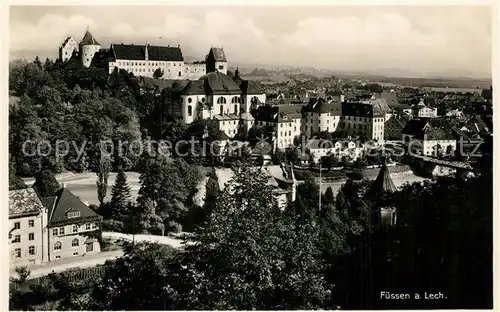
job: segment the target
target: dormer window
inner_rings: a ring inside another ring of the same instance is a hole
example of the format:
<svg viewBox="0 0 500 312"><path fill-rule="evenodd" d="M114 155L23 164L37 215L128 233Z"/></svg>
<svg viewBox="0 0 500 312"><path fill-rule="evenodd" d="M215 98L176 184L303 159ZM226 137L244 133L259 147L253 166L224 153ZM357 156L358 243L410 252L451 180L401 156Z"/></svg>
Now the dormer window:
<svg viewBox="0 0 500 312"><path fill-rule="evenodd" d="M67 218L75 218L80 217L80 211L72 211L67 213Z"/></svg>

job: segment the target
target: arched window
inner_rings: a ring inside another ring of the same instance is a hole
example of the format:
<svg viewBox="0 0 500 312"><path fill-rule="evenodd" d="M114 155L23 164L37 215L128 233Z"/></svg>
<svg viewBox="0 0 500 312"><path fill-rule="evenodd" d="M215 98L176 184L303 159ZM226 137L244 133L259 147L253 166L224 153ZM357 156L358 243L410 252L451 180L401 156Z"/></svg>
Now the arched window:
<svg viewBox="0 0 500 312"><path fill-rule="evenodd" d="M62 248L62 246L61 241L60 243L59 241L55 243L54 246L54 250L61 250Z"/></svg>
<svg viewBox="0 0 500 312"><path fill-rule="evenodd" d="M238 114L238 105L234 105L234 114Z"/></svg>
<svg viewBox="0 0 500 312"><path fill-rule="evenodd" d="M231 102L232 104L239 103L239 97L236 96L232 98Z"/></svg>
<svg viewBox="0 0 500 312"><path fill-rule="evenodd" d="M220 104L226 104L227 102L225 98L224 97L220 97L217 99L217 103Z"/></svg>
<svg viewBox="0 0 500 312"><path fill-rule="evenodd" d="M188 103L192 103L192 98L188 98Z"/></svg>
<svg viewBox="0 0 500 312"><path fill-rule="evenodd" d="M192 107L190 104L188 107L188 116L192 116Z"/></svg>
<svg viewBox="0 0 500 312"><path fill-rule="evenodd" d="M251 100L251 104L257 104L258 100L259 99L255 96L253 96Z"/></svg>
<svg viewBox="0 0 500 312"><path fill-rule="evenodd" d="M76 238L72 240L72 247L78 247L79 245L79 243L78 238L77 240Z"/></svg>

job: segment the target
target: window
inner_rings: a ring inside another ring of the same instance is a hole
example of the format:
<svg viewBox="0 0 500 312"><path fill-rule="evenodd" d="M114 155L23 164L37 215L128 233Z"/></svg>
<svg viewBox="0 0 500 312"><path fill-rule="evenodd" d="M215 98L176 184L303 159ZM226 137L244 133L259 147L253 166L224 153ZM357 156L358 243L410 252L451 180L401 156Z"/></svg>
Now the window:
<svg viewBox="0 0 500 312"><path fill-rule="evenodd" d="M236 105L234 105L234 114L237 114L238 112L238 106Z"/></svg>
<svg viewBox="0 0 500 312"><path fill-rule="evenodd" d="M14 225L14 229L20 229L20 222L15 222Z"/></svg>
<svg viewBox="0 0 500 312"><path fill-rule="evenodd" d="M29 246L29 255L35 255L35 246Z"/></svg>
<svg viewBox="0 0 500 312"><path fill-rule="evenodd" d="M78 252L74 252L73 254L74 256L78 255Z"/></svg>
<svg viewBox="0 0 500 312"><path fill-rule="evenodd" d="M223 115L223 108L221 105L220 110L220 115Z"/></svg>
<svg viewBox="0 0 500 312"><path fill-rule="evenodd" d="M236 96L231 99L231 103L234 103L232 104L237 103L239 102L239 98Z"/></svg>
<svg viewBox="0 0 500 312"><path fill-rule="evenodd" d="M180 70L178 73L179 78L181 75L182 75Z"/></svg>
<svg viewBox="0 0 500 312"><path fill-rule="evenodd" d="M99 226L95 223L92 223L91 225L92 229L97 229L98 227Z"/></svg>
<svg viewBox="0 0 500 312"><path fill-rule="evenodd" d="M87 224L86 225L86 230L91 230L91 224L89 223Z"/></svg>
<svg viewBox="0 0 500 312"><path fill-rule="evenodd" d="M220 97L217 99L217 103L220 104L226 104L227 102L225 98L224 97Z"/></svg>
<svg viewBox="0 0 500 312"><path fill-rule="evenodd" d="M21 241L21 236L19 235L15 235L14 238L13 243L20 243Z"/></svg>
<svg viewBox="0 0 500 312"><path fill-rule="evenodd" d="M21 256L21 250L20 248L16 248L14 252L15 259L16 258L20 258Z"/></svg>
<svg viewBox="0 0 500 312"><path fill-rule="evenodd" d="M224 66L223 65L219 65L219 70L223 70L224 68Z"/></svg>
<svg viewBox="0 0 500 312"><path fill-rule="evenodd" d="M78 247L79 245L79 243L78 238L77 240L76 238L72 240L72 247Z"/></svg>
<svg viewBox="0 0 500 312"><path fill-rule="evenodd" d="M73 212L69 212L67 215L68 218L73 218L80 217L80 213L79 211L75 211Z"/></svg>
<svg viewBox="0 0 500 312"><path fill-rule="evenodd" d="M60 228L59 229L59 235L64 235L65 233L65 229L66 228L62 227Z"/></svg>
<svg viewBox="0 0 500 312"><path fill-rule="evenodd" d="M73 233L79 232L78 231L78 225L73 225L73 229L72 227L73 231Z"/></svg>
<svg viewBox="0 0 500 312"><path fill-rule="evenodd" d="M62 245L61 242L57 241L59 242L57 242L54 244L54 248L52 249L56 250L60 250L62 249Z"/></svg>
<svg viewBox="0 0 500 312"><path fill-rule="evenodd" d="M60 256L57 256L54 258L59 259L60 259Z"/></svg>
<svg viewBox="0 0 500 312"><path fill-rule="evenodd" d="M29 227L34 227L34 220L30 220L28 221Z"/></svg>
<svg viewBox="0 0 500 312"><path fill-rule="evenodd" d="M188 116L192 116L192 106L189 105L188 108Z"/></svg>
<svg viewBox="0 0 500 312"><path fill-rule="evenodd" d="M29 239L30 241L34 240L34 233L29 233Z"/></svg>
<svg viewBox="0 0 500 312"><path fill-rule="evenodd" d="M57 229L53 229L53 236L57 236L58 234L58 229L56 228Z"/></svg>

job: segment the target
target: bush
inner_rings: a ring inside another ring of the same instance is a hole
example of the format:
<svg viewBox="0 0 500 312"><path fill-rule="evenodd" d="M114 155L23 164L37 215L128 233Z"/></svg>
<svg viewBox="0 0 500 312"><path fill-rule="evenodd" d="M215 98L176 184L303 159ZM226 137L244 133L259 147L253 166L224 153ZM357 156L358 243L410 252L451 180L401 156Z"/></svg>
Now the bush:
<svg viewBox="0 0 500 312"><path fill-rule="evenodd" d="M179 223L172 221L171 220L168 224L168 232L179 233L182 231L182 227Z"/></svg>
<svg viewBox="0 0 500 312"><path fill-rule="evenodd" d="M102 222L102 227L103 231L120 232L122 232L124 227L124 226L123 222L117 220L109 219L111 220L106 220Z"/></svg>

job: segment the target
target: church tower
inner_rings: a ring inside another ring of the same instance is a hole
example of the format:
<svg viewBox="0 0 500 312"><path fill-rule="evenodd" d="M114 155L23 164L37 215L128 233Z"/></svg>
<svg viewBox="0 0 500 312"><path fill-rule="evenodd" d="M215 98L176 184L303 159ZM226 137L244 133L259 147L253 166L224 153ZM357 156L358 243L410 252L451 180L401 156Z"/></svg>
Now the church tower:
<svg viewBox="0 0 500 312"><path fill-rule="evenodd" d="M92 60L95 54L95 53L99 51L101 47L100 45L92 35L89 30L89 28L87 28L86 32L83 38L79 44L79 52L82 64L85 67L90 67Z"/></svg>
<svg viewBox="0 0 500 312"><path fill-rule="evenodd" d="M206 73L214 72L216 71L224 74L227 75L227 61L223 48L216 48L212 47L209 52L205 59L206 63Z"/></svg>
<svg viewBox="0 0 500 312"><path fill-rule="evenodd" d="M390 176L386 160L384 157L383 163L378 175L366 193L365 198L373 204L373 208L371 215L372 224L376 226L390 226L396 224L396 211L394 207L389 206L386 202L386 195L398 191Z"/></svg>

